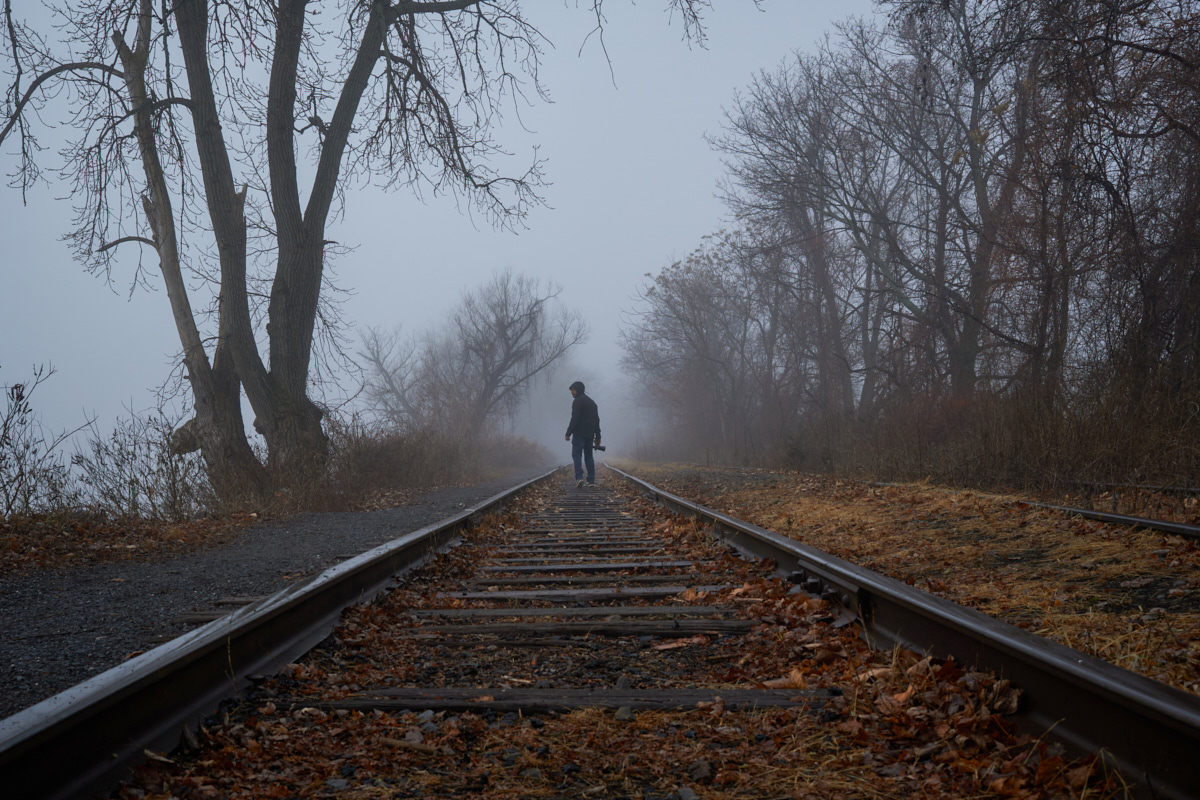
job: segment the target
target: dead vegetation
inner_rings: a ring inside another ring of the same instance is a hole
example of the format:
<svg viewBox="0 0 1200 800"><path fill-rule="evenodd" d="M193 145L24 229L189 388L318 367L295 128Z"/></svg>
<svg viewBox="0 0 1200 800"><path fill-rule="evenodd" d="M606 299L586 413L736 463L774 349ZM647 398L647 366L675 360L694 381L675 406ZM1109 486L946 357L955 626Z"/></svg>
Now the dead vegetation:
<svg viewBox="0 0 1200 800"><path fill-rule="evenodd" d="M31 569L63 569L116 561L138 561L164 557L196 548L219 547L231 541L244 528L262 521L263 517L255 513L226 515L189 522L173 523L149 520L114 520L83 514L41 514L0 521L0 579Z"/></svg>
<svg viewBox="0 0 1200 800"><path fill-rule="evenodd" d="M362 425L352 419L330 421L331 454L323 474L304 489L280 489L268 502L252 508L225 507L214 500L192 458L171 455L167 447L168 427L152 428L153 416L125 421L107 440L91 439L84 488L73 482L70 465L58 457L36 471L27 467L5 473L12 450L0 441L0 481L19 478L32 501L0 514L0 579L28 569L68 568L120 560L161 557L191 549L221 546L246 527L300 512L375 510L410 504L424 493L447 486L463 486L517 472L527 473L550 460L545 449L520 437L494 437L471 444L424 430L403 434ZM123 488L124 495L84 490L99 484ZM154 503L164 497L189 498L187 503ZM56 492L47 491L48 475L54 476Z"/></svg>
<svg viewBox="0 0 1200 800"><path fill-rule="evenodd" d="M1200 694L1200 550L1194 540L1090 521L1020 504L1016 497L918 484L878 486L856 481L793 472L637 464L629 468L656 485L1036 633L1186 691Z"/></svg>

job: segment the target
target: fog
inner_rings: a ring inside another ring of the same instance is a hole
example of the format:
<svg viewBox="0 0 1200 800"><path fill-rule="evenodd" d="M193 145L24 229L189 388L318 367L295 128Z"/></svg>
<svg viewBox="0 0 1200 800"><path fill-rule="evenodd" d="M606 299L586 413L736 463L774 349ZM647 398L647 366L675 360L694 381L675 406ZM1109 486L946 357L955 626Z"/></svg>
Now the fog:
<svg viewBox="0 0 1200 800"><path fill-rule="evenodd" d="M455 197L382 191L370 185L348 186L344 215L330 227L330 237L354 249L332 263L336 285L348 292L340 306L352 352L360 329L374 324L413 333L437 325L466 289L476 287L504 267L561 284L561 302L582 312L591 329L591 340L572 355L570 364L536 386L530 405L513 420L513 429L568 457L562 437L569 413L568 383L581 378L599 404L610 456L630 454L655 425L634 407L635 390L620 373L618 338L622 313L629 310L645 277L695 248L703 236L727 224L714 191L723 167L703 136L720 131L723 108L758 69L774 67L792 51L811 47L842 15L871 13L871 3L857 0L841 5L769 1L760 10L747 0L721 0L707 17L707 46L690 48L662 3L608 2L604 39L589 35L594 22L585 7L539 3L528 12L551 43L540 73L553 102L510 109L498 138L512 155L506 166L518 172L535 156L546 159L545 206L535 209L516 231L497 230ZM103 432L125 411L154 407L156 389L177 366L179 345L153 257L127 247L109 283L84 273L60 238L70 229L71 211L66 185L52 181L26 194L9 188L0 194L0 221L7 250L0 268L0 385L25 381L36 364L52 364L58 373L38 390L33 403L50 429L72 428L92 415ZM352 403L356 380L340 373L319 390L328 404ZM44 134L44 164L54 164L54 133ZM58 104L42 121L60 125L66 108ZM15 169L14 144L5 143L6 173Z"/></svg>

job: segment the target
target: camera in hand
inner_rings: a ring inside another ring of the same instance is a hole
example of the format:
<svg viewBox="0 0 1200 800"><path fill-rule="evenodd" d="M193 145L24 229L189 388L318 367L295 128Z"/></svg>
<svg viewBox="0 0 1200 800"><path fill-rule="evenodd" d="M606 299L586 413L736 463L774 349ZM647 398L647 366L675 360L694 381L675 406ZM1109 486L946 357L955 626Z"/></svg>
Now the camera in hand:
<svg viewBox="0 0 1200 800"><path fill-rule="evenodd" d="M598 444L594 444L593 446L593 450L604 451L606 451L606 446L603 446Z"/></svg>

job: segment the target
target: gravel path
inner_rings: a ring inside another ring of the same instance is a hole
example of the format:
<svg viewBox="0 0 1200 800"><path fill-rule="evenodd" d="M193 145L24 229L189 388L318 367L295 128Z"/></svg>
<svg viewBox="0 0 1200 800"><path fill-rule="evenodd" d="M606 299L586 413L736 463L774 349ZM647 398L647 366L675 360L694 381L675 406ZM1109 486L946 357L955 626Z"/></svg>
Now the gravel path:
<svg viewBox="0 0 1200 800"><path fill-rule="evenodd" d="M464 487L434 489L406 506L373 512L302 514L284 521L246 530L228 545L151 562L105 564L69 570L30 571L0 582L0 718L6 717L122 662L132 654L148 649L191 628L171 621L183 612L216 610L214 601L228 596L270 594L356 554L447 517L542 472L537 471Z"/></svg>

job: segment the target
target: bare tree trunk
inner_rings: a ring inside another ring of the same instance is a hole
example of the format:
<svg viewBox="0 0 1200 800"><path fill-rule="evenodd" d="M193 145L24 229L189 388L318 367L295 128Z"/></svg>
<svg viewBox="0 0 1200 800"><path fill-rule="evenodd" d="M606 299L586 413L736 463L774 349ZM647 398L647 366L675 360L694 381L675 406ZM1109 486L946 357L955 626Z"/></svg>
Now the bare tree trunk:
<svg viewBox="0 0 1200 800"><path fill-rule="evenodd" d="M143 195L143 204L160 258L160 266L183 351L183 356L194 401L195 417L186 430L173 441L177 451L201 450L213 489L222 500L235 503L256 499L261 488L261 467L246 441L241 414L239 383L225 349L219 346L214 357L215 368L209 361L195 323L180 265L178 242L171 200L154 135L151 102L144 82L151 37L151 14L149 0L142 0L137 39L132 50L118 34L113 36L124 70L134 116L134 128L138 141L147 182L147 195Z"/></svg>
<svg viewBox="0 0 1200 800"><path fill-rule="evenodd" d="M883 323L888 307L887 301L888 295L884 290L882 278L870 259L863 259L864 276L859 315L859 333L863 375L857 408L857 419L862 420L870 418L875 412L877 387L879 375L879 349ZM872 250L879 247L881 236L878 225L872 225L867 234Z"/></svg>
<svg viewBox="0 0 1200 800"><path fill-rule="evenodd" d="M351 68L344 83L332 120L324 129L321 153L306 209L301 208L295 156L295 111L298 62L305 33L307 0L282 0L277 11L277 29L267 105L267 144L272 198L277 226L278 262L268 308L270 378L261 397L249 396L257 415L256 426L268 443L271 474L288 481L300 480L323 465L329 446L320 422L324 413L308 398L307 385L324 262L325 227L340 173L341 163L357 110L382 51L386 23L382 3L373 3Z"/></svg>

